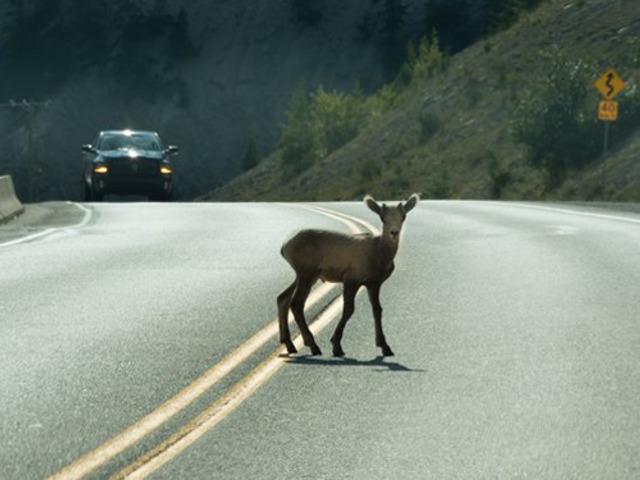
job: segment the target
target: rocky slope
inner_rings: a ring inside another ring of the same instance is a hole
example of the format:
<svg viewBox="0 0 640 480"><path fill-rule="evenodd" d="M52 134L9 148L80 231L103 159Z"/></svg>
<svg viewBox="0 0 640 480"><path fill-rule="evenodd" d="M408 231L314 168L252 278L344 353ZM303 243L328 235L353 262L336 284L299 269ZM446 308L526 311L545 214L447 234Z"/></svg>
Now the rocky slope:
<svg viewBox="0 0 640 480"><path fill-rule="evenodd" d="M622 132L640 128L640 123L613 126L612 148L607 161L604 190L598 182L599 160L595 160L582 169L570 171L568 180L560 186L549 187L544 172L528 163L526 147L518 142L512 132L517 103L528 89L544 82L549 52L556 52L573 61L582 60L589 63L593 77L584 84L591 110L587 114L595 116L599 96L590 84L606 67L615 66L628 84L620 99L621 110L637 100L637 86L640 76L640 2L629 0L551 0L533 12L526 14L512 28L480 42L452 57L447 71L413 86L402 93L402 102L381 121L367 129L346 145L299 175L288 177L282 174L278 152L251 171L202 198L210 200L231 200L354 199L367 192L387 198L402 197L411 191L418 191L428 198L495 198L530 199L553 198L575 199L604 198L637 201L640 197L640 157L634 154L640 147L640 136L622 137Z"/></svg>
<svg viewBox="0 0 640 480"><path fill-rule="evenodd" d="M174 0L116 0L109 2L88 2L77 0L9 0L0 4L0 64L8 74L0 83L0 103L13 99L51 100L48 108L33 112L33 149L29 151L29 115L21 109L0 109L0 139L6 147L0 150L0 172L14 174L19 192L32 199L79 198L80 144L90 142L99 129L127 127L158 130L167 142L182 146L178 173L183 198L190 198L238 174L243 154L252 136L264 155L274 149L281 121L293 91L301 82L330 89L349 89L358 84L367 91L380 86L387 78L377 42L360 38L358 27L368 13L380 8L381 2L322 0L318 18L295 11L295 0ZM422 25L424 2L406 1L409 9L407 29L417 35ZM15 30L24 29L16 39Z"/></svg>

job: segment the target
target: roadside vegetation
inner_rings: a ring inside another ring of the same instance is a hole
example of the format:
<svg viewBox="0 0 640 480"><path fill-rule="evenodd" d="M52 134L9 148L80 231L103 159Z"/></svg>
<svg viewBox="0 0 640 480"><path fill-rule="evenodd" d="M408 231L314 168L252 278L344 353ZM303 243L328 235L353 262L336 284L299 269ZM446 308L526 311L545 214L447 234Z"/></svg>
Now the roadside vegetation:
<svg viewBox="0 0 640 480"><path fill-rule="evenodd" d="M595 0L568 3L557 0L494 2L502 5L478 23L465 1L455 2L434 1L432 5L442 13L427 26L433 29L419 40L407 42L403 63L388 84L367 96L357 89L351 92L298 91L284 123L278 149L255 169L213 193L211 198L230 199L353 199L368 191L382 197L400 196L407 190L421 191L425 198L590 199L640 199L640 188L630 187L626 183L640 184L640 167L632 167L632 143L640 141L640 100L636 80L640 71L639 4L627 0L616 4ZM609 66L615 67L626 81L626 88L620 98L620 118L611 128L605 183L600 179L604 126L596 117L599 96L592 83ZM462 25L472 26L468 38L456 30ZM374 35L377 28L365 28L367 34ZM624 168L635 172L635 176L625 175Z"/></svg>

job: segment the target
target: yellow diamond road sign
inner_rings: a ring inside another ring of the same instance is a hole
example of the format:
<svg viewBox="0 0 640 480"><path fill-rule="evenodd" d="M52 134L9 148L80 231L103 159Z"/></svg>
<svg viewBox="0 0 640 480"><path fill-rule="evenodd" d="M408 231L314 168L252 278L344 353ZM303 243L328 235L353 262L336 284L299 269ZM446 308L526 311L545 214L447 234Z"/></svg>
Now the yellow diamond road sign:
<svg viewBox="0 0 640 480"><path fill-rule="evenodd" d="M610 100L616 97L623 89L625 84L621 77L614 69L610 68L596 81L594 85L600 92L605 99Z"/></svg>
<svg viewBox="0 0 640 480"><path fill-rule="evenodd" d="M603 121L616 121L618 117L618 102L616 101L604 100L599 102L598 118Z"/></svg>

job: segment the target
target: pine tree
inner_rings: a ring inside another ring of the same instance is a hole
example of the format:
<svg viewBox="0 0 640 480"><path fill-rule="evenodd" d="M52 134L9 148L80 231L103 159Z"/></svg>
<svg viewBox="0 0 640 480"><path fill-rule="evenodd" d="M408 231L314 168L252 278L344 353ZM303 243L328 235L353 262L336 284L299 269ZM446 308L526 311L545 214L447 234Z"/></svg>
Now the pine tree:
<svg viewBox="0 0 640 480"><path fill-rule="evenodd" d="M408 41L405 18L407 11L407 7L402 0L386 0L382 12L383 23L381 31L382 39L383 57L388 76L391 77L395 76L405 60L406 48Z"/></svg>
<svg viewBox="0 0 640 480"><path fill-rule="evenodd" d="M170 34L169 42L172 56L178 60L186 60L192 58L196 55L197 51L190 37L188 19L187 13L184 8L181 8L176 18L171 35Z"/></svg>
<svg viewBox="0 0 640 480"><path fill-rule="evenodd" d="M258 149L256 144L255 137L251 135L247 149L242 162L242 167L245 172L257 166L260 161L261 157Z"/></svg>
<svg viewBox="0 0 640 480"><path fill-rule="evenodd" d="M453 54L465 48L474 41L478 33L472 23L472 9L467 0L431 0L427 5L425 20L425 27L426 35L430 36L435 30L442 45L444 51Z"/></svg>

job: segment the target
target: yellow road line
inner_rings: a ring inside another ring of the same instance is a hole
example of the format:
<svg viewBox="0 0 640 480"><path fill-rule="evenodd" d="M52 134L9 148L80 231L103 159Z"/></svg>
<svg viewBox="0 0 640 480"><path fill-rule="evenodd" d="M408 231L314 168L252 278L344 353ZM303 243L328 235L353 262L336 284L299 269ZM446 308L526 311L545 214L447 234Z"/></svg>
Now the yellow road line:
<svg viewBox="0 0 640 480"><path fill-rule="evenodd" d="M193 382L153 411L106 442L82 456L49 478L53 480L67 480L80 479L111 460L124 451L158 428L200 397L279 333L277 318L258 332ZM337 212L319 207L303 207L332 218L344 224L354 233L359 232L356 222L375 233L375 229L359 219ZM331 284L323 284L311 292L305 310L311 309L335 287ZM334 301L329 308L338 308L340 301ZM258 386L265 382L281 365L258 384ZM301 347L301 339L297 338L295 342ZM283 351L279 348L274 355L279 355ZM289 322L293 321L293 315L289 315ZM226 398L234 389L221 398ZM318 324L318 319L313 325Z"/></svg>
<svg viewBox="0 0 640 480"><path fill-rule="evenodd" d="M380 230L369 223L365 221L347 214L337 211L314 205L308 207L308 209L313 210L331 217L335 218L336 220L350 222L358 224L371 233L371 234L376 235L380 234ZM359 229L355 229L355 231L359 231Z"/></svg>
<svg viewBox="0 0 640 480"><path fill-rule="evenodd" d="M92 451L87 453L51 477L52 480L73 479L79 479L110 460L123 451L136 443L192 403L264 345L279 332L277 318L258 332L185 388L147 415L109 440ZM308 310L312 308L335 287L330 284L323 284L310 293ZM291 314L288 321L293 322Z"/></svg>
<svg viewBox="0 0 640 480"><path fill-rule="evenodd" d="M177 456L219 423L238 407L241 403L252 395L278 371L286 363L285 352L285 348L279 348L266 360L258 366L242 380L235 385L224 395L213 403L204 411L181 429L135 462L113 476L112 479L143 479ZM341 298L333 301L318 317L310 326L312 333L317 334L341 313ZM294 341L297 348L303 348L303 342L299 335Z"/></svg>
<svg viewBox="0 0 640 480"><path fill-rule="evenodd" d="M287 361L281 357L286 351L281 347L274 352L271 356L235 385L225 394L213 403L204 411L184 426L177 432L112 477L117 480L124 479L130 480L143 479L176 457L224 419L272 377ZM304 207L335 219L346 225L355 233L361 230L354 225L356 222L374 234L378 233L377 229L366 222L342 213L318 207ZM310 326L312 332L316 335L341 313L341 297L334 300L317 318ZM301 349L303 345L302 337L298 336L294 341L296 348Z"/></svg>

